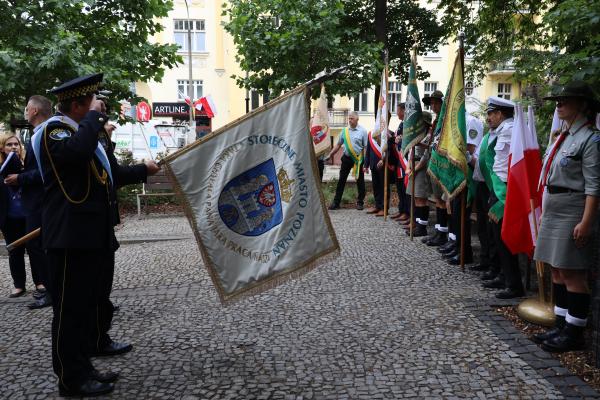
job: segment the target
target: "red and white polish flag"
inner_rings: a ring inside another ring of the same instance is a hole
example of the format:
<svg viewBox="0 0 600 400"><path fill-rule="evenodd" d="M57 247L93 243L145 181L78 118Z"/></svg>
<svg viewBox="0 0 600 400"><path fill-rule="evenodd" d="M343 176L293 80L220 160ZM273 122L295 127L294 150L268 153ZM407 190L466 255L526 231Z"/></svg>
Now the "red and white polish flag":
<svg viewBox="0 0 600 400"><path fill-rule="evenodd" d="M507 191L502 230L502 240L513 254L524 253L532 256L535 245L536 237L535 227L540 223L542 193L538 189L538 182L542 167L540 151L535 130L533 110L529 110L529 128L526 123L521 105L517 104L515 108L515 118L511 142L511 152L509 160L509 168L507 184Z"/></svg>
<svg viewBox="0 0 600 400"><path fill-rule="evenodd" d="M203 97L198 100L194 103L194 107L199 111L204 110L207 116L207 117L212 118L216 115L216 106L212 99L213 98L210 95Z"/></svg>

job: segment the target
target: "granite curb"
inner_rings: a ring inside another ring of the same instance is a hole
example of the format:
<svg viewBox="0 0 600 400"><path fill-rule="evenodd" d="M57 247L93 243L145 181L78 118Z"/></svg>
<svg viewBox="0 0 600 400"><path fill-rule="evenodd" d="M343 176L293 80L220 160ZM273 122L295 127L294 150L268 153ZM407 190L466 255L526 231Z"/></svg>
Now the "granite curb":
<svg viewBox="0 0 600 400"><path fill-rule="evenodd" d="M543 350L518 329L502 315L494 309L498 307L513 306L519 305L520 299L515 299L502 301L492 300L483 303L474 299L468 299L464 301L465 307L491 330L496 336L510 347L511 356L520 358L541 375L568 399L600 399L600 394L580 378L561 365L560 361L549 353Z"/></svg>

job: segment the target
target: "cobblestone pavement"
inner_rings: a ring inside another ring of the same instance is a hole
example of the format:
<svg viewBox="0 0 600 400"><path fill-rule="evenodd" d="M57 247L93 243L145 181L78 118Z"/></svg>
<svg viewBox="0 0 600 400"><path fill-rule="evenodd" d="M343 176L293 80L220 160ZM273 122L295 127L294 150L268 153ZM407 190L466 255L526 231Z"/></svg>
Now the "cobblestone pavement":
<svg viewBox="0 0 600 400"><path fill-rule="evenodd" d="M193 238L123 245L118 252L113 299L122 308L115 316L112 337L133 343L134 351L126 355L94 361L97 367L122 373L112 399L394 399L406 398L563 399L563 394L496 335L465 302L484 303L492 294L480 288L478 277L441 263L435 251L416 241L412 244L395 224L352 210L332 212L332 218L342 246L342 256L299 279L226 308L221 306L203 266ZM7 258L2 258L0 284L0 398L56 398L56 380L50 370L50 309L28 311L25 306L30 299L7 300L11 285ZM127 218L118 233L121 238L192 236L187 221L182 217Z"/></svg>

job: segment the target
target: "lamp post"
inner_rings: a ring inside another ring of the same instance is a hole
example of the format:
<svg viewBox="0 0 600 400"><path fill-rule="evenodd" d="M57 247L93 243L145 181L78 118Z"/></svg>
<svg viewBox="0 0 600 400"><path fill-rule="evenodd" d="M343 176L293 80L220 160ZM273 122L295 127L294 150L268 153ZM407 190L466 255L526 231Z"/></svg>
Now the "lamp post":
<svg viewBox="0 0 600 400"><path fill-rule="evenodd" d="M189 99L190 97L189 112L189 127L188 140L195 140L196 135L194 130L193 107L193 95L192 60L192 45L191 26L192 22L190 18L189 8L187 0L185 0L187 15L188 39L188 61L189 71L188 94Z"/></svg>

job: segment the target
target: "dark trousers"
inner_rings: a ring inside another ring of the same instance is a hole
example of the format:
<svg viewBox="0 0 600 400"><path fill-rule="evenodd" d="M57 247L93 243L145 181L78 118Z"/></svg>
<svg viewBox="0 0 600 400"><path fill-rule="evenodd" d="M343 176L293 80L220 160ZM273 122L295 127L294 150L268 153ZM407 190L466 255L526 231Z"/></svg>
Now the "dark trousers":
<svg viewBox="0 0 600 400"><path fill-rule="evenodd" d="M372 174L372 185L375 203L375 207L380 210L384 210L384 170L376 168L371 170Z"/></svg>
<svg viewBox="0 0 600 400"><path fill-rule="evenodd" d="M47 249L47 258L50 281L50 291L53 301L52 340L52 359L54 372L58 376L60 384L68 389L73 385L77 385L89 377L92 367L87 348L90 329L90 317L95 311L97 299L97 285L103 265L106 250L78 249Z"/></svg>
<svg viewBox="0 0 600 400"><path fill-rule="evenodd" d="M48 268L46 256L42 246L42 238L41 235L31 240L26 243L26 247L33 275L35 270L40 281L45 287L49 286ZM41 214L36 213L26 216L26 233L30 233L36 229L41 227Z"/></svg>
<svg viewBox="0 0 600 400"><path fill-rule="evenodd" d="M325 161L322 159L318 159L317 161L319 173L320 179L322 183L323 180L325 164Z"/></svg>
<svg viewBox="0 0 600 400"><path fill-rule="evenodd" d="M491 229L488 216L489 208L489 199L490 195L489 190L484 182L478 182L476 190L475 199L477 218L477 231L480 244L480 264L492 267L491 264ZM496 272L500 268L496 267Z"/></svg>
<svg viewBox="0 0 600 400"><path fill-rule="evenodd" d="M517 255L513 255L504 243L501 236L502 224L502 219L497 223L490 221L492 228L495 245L497 263L500 265L501 271L504 275L505 285L508 289L522 290L523 288Z"/></svg>
<svg viewBox="0 0 600 400"><path fill-rule="evenodd" d="M342 197L345 187L346 182L349 174L353 168L354 164L351 158L344 154L341 159L341 166L333 204L338 206L341 202ZM362 164L359 171L359 176L357 180L357 185L358 193L357 204L362 205L364 204L365 192L364 173L362 170Z"/></svg>
<svg viewBox="0 0 600 400"><path fill-rule="evenodd" d="M26 246L20 246L9 252L9 265L13 282L15 288L25 289L26 286L25 255ZM3 231L4 236L7 244L11 243L16 240L22 237L26 234L26 218L12 218L8 217L6 221ZM33 280L35 285L43 284L39 269L39 264L31 263L31 271Z"/></svg>
<svg viewBox="0 0 600 400"><path fill-rule="evenodd" d="M103 257L103 264L100 270L97 289L97 303L94 311L91 315L90 325L92 326L88 348L93 351L97 351L110 344L112 340L108 334L112 324L114 310L114 306L110 300L114 275L114 263L115 259L114 252L107 252Z"/></svg>
<svg viewBox="0 0 600 400"><path fill-rule="evenodd" d="M399 201L398 205L398 209L400 213L410 214L410 197L406 191L406 187L404 184L404 178L396 178L396 187Z"/></svg>
<svg viewBox="0 0 600 400"><path fill-rule="evenodd" d="M462 214L461 211L461 202L462 194L458 194L451 202L452 217L452 226L455 231L457 249L461 249L461 243L463 239L461 233ZM465 223L464 227L465 235L465 244L464 246L465 254L469 254L472 253L471 235L471 220L470 222L471 207L469 204L465 209Z"/></svg>

